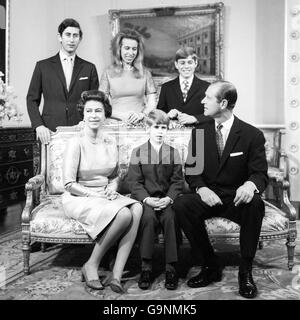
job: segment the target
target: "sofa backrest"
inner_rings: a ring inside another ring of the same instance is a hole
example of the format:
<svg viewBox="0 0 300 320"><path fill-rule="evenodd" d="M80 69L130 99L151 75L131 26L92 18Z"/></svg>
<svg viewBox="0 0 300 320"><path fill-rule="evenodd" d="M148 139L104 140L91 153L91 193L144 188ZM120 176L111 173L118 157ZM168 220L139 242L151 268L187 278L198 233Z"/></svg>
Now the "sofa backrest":
<svg viewBox="0 0 300 320"><path fill-rule="evenodd" d="M78 126L72 127L58 127L57 131L51 136L51 140L46 149L46 192L52 195L62 194L64 191L62 166L63 168L63 157L66 145L69 139L81 130ZM145 127L131 127L111 125L104 126L105 133L115 137L119 151L119 174L121 182L118 190L122 193L129 193L130 191L127 184L126 177L132 150L136 147L142 144L148 140L148 134L146 131ZM182 161L184 162L187 156L188 144L190 136L191 128L178 128L169 130L165 141L179 151Z"/></svg>
<svg viewBox="0 0 300 320"><path fill-rule="evenodd" d="M58 127L56 132L51 135L51 141L46 147L46 152L42 156L46 157L45 168L46 188L46 192L52 195L62 194L64 191L62 172L64 150L67 143L68 139L79 132L81 128L77 126L71 127ZM141 126L137 127L130 127L124 125L108 124L104 128L106 134L114 136L117 142L119 150L119 173L121 180L119 191L122 193L130 193L126 179L130 159L132 150L136 147L147 141L148 137L145 127ZM266 140L266 151L268 163L270 167L279 167L279 154L281 150L281 138L283 131L281 127L256 125L264 133ZM169 130L166 138L166 142L177 149L184 164L187 156L189 139L190 139L191 127L174 126Z"/></svg>

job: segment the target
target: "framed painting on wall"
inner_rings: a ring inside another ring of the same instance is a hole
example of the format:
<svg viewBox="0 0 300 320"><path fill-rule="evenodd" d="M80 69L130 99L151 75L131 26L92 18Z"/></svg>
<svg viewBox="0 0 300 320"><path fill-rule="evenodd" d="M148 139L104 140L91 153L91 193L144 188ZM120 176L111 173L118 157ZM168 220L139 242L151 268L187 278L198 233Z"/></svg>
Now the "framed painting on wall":
<svg viewBox="0 0 300 320"><path fill-rule="evenodd" d="M9 50L8 45L9 35L8 31L9 21L8 19L9 15L9 0L0 0L0 70L5 76L5 82L8 82L8 62L9 64L8 55Z"/></svg>
<svg viewBox="0 0 300 320"><path fill-rule="evenodd" d="M194 47L199 59L196 74L201 78L210 81L223 78L223 40L224 6L222 2L219 3L195 6L173 7L165 7L130 10L110 10L109 13L112 32L112 36L121 31L128 29L132 29L138 32L144 37L145 43L145 55L144 62L145 66L151 70L153 76L158 83L163 82L177 75L174 63L175 52L181 47L186 46Z"/></svg>

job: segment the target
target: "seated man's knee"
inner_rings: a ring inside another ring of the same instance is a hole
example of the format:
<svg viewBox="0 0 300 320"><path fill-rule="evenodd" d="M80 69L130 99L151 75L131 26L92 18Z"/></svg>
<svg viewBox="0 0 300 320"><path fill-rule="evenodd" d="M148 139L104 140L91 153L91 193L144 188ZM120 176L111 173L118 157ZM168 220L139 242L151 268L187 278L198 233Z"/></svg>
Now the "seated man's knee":
<svg viewBox="0 0 300 320"><path fill-rule="evenodd" d="M259 210L263 210L264 208L264 203L260 195L258 194L254 194L254 195L250 203L248 204L251 205L253 207L258 209Z"/></svg>
<svg viewBox="0 0 300 320"><path fill-rule="evenodd" d="M178 214L182 213L187 203L187 199L185 195L179 195L174 201L173 205L172 206L176 214Z"/></svg>

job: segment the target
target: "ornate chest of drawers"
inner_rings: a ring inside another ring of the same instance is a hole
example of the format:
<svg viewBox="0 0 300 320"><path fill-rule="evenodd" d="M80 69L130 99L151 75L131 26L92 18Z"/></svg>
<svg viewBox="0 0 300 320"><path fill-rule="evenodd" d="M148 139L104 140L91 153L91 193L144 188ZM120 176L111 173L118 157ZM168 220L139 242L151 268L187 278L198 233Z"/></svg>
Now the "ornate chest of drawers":
<svg viewBox="0 0 300 320"><path fill-rule="evenodd" d="M38 172L40 160L39 153L39 144L36 140L34 130L30 128L1 128L0 131L0 208L6 207L11 204L15 203L19 201L25 200L25 184L29 178L33 176Z"/></svg>

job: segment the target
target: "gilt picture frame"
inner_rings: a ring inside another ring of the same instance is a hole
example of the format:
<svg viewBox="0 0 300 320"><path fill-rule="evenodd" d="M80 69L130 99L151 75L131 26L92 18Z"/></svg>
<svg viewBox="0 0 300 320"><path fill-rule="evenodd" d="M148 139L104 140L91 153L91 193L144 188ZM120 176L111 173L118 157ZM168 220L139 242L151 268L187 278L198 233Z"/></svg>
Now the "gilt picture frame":
<svg viewBox="0 0 300 320"><path fill-rule="evenodd" d="M0 71L4 73L5 77L4 79L7 84L9 81L9 21L10 23L9 18L10 0L0 0Z"/></svg>
<svg viewBox="0 0 300 320"><path fill-rule="evenodd" d="M194 47L199 59L196 74L201 78L211 82L215 80L224 78L224 65L223 67L224 55L223 47L224 39L224 4L221 2L218 3L194 6L168 7L128 10L109 10L109 14L112 36L114 36L120 31L127 29L134 29L142 35L145 41L145 50L144 65L151 70L153 77L159 84L171 79L178 75L174 65L175 52L181 47L186 46Z"/></svg>

